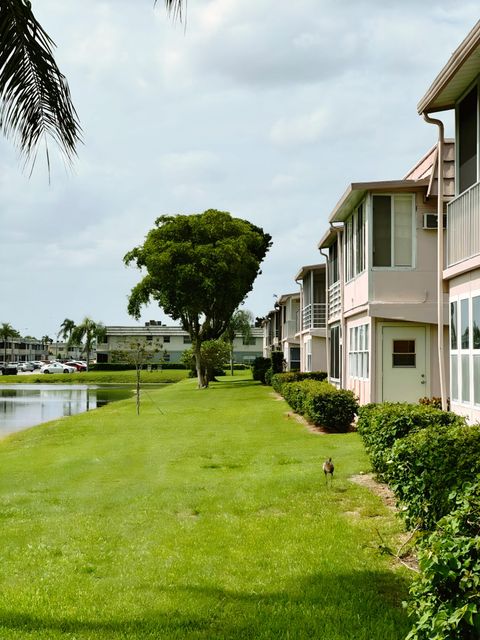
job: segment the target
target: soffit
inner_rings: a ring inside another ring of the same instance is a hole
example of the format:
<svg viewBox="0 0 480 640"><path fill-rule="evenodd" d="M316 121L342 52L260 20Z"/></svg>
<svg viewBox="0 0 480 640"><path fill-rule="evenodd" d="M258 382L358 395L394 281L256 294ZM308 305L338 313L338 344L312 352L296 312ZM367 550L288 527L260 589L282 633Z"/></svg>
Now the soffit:
<svg viewBox="0 0 480 640"><path fill-rule="evenodd" d="M474 27L452 55L446 64L437 76L417 106L418 113L440 111L454 108L456 102L480 73L480 20Z"/></svg>

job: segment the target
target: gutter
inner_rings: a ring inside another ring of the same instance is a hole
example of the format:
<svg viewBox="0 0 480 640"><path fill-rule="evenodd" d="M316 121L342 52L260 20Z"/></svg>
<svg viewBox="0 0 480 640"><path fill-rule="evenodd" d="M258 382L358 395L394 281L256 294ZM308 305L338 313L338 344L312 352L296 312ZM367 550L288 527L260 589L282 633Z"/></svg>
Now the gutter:
<svg viewBox="0 0 480 640"><path fill-rule="evenodd" d="M444 254L443 214L444 204L443 163L444 135L444 125L442 121L438 119L432 118L425 112L422 113L425 122L438 126L438 152L437 156L438 176L437 219L437 344L442 410L447 411L447 397L445 379L444 334L443 327L443 276Z"/></svg>

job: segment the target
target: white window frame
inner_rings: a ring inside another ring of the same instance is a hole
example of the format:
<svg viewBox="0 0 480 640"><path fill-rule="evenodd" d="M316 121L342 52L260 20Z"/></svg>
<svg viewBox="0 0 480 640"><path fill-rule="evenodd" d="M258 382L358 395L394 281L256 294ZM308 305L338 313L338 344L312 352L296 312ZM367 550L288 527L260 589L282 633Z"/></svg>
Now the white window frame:
<svg viewBox="0 0 480 640"><path fill-rule="evenodd" d="M371 263L373 271L413 271L416 267L416 251L417 245L416 226L416 193L411 193L394 192L390 193L373 193L370 198L369 215L369 238L370 254L369 259ZM412 208L411 224L412 240L412 264L409 266L397 266L393 265L387 266L374 266L373 247L373 238L374 228L373 220L374 200L375 196L389 196L391 199L391 231L390 238L391 242L390 253L391 262L395 263L395 213L394 206L392 211L392 204L396 196L407 196L411 196Z"/></svg>
<svg viewBox="0 0 480 640"><path fill-rule="evenodd" d="M363 200L345 223L344 240L344 263L345 283L349 282L355 278L366 270L366 200ZM357 270L358 252L359 243L363 244L363 264L358 272ZM363 224L362 227L362 237L359 237L358 218L360 209L362 209Z"/></svg>
<svg viewBox="0 0 480 640"><path fill-rule="evenodd" d="M455 140L459 141L459 116L458 118L459 105L475 86L477 87L477 167L477 179L475 184L480 181L480 76L474 80L462 94L455 104ZM458 196L465 192L460 192L460 171L459 144L455 144L455 196Z"/></svg>
<svg viewBox="0 0 480 640"><path fill-rule="evenodd" d="M480 297L480 289L476 289L464 294L450 297L449 303L457 303L457 349L452 349L450 340L450 394L452 390L453 375L452 368L452 359L455 358L457 365L457 382L458 398L451 397L452 402L467 407L480 407L480 396L475 403L474 358L480 357L480 348L474 348L473 343L473 298ZM469 342L468 347L462 347L461 340L462 313L461 306L461 302L467 300L469 336ZM469 395L469 400L463 400L463 379L462 358L468 357ZM451 334L451 316L449 307L449 312L450 336Z"/></svg>
<svg viewBox="0 0 480 640"><path fill-rule="evenodd" d="M349 364L349 377L354 379L369 380L370 376L369 366L370 348L370 328L369 322L349 327L349 356L348 360Z"/></svg>

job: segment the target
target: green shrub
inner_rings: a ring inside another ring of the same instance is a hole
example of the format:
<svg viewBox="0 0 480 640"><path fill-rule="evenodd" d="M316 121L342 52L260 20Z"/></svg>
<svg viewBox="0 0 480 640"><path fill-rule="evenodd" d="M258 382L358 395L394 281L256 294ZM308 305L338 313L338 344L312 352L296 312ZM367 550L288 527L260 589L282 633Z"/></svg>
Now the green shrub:
<svg viewBox="0 0 480 640"><path fill-rule="evenodd" d="M265 375L265 384L271 386L271 383L273 374L273 370L274 369L270 368L266 370Z"/></svg>
<svg viewBox="0 0 480 640"><path fill-rule="evenodd" d="M271 364L272 372L276 374L283 372L284 360L284 355L283 351L272 351L271 356Z"/></svg>
<svg viewBox="0 0 480 640"><path fill-rule="evenodd" d="M417 526L422 529L433 530L437 522L451 510L449 496L452 491L474 480L480 472L480 425L470 426L459 425L447 426L434 425L396 441L392 448L385 475L386 479L402 506L408 528Z"/></svg>
<svg viewBox="0 0 480 640"><path fill-rule="evenodd" d="M416 620L406 640L448 640L452 639L473 640L480 638L480 477L475 483L466 486L460 491L451 493L448 499L454 503L454 509L439 522L436 531L422 541L419 555L420 575L410 588L411 599L408 608L409 615Z"/></svg>
<svg viewBox="0 0 480 640"><path fill-rule="evenodd" d="M327 373L323 371L309 372L305 372L291 371L293 372L278 373L273 375L271 384L275 391L282 394L282 388L283 384L300 381L308 379L323 381L327 379Z"/></svg>
<svg viewBox="0 0 480 640"><path fill-rule="evenodd" d="M301 382L293 382L282 385L282 394L284 398L293 410L294 411L302 415L304 414L304 403L307 392L307 387Z"/></svg>
<svg viewBox="0 0 480 640"><path fill-rule="evenodd" d="M387 471L387 462L391 454L391 448L398 439L403 438L410 433L433 426L464 425L464 419L453 413L442 411L433 407L406 403L389 403L375 404L363 405L359 411L359 417L357 423L357 429L361 436L371 459L373 470L382 477Z"/></svg>
<svg viewBox="0 0 480 640"><path fill-rule="evenodd" d="M307 380L300 384L308 385L308 389L307 396L304 402L304 412L306 417L317 425L322 426L330 431L339 432L347 432L350 428L355 416L358 411L358 403L357 399L352 391L344 389L339 389L327 382L309 381Z"/></svg>
<svg viewBox="0 0 480 640"><path fill-rule="evenodd" d="M326 381L304 380L299 382L286 383L282 384L282 395L294 411L303 415L317 426L321 426L330 431L337 432L344 432L348 431L358 410L358 403L352 391L337 388Z"/></svg>
<svg viewBox="0 0 480 640"><path fill-rule="evenodd" d="M252 365L252 373L253 379L259 381L263 384L265 384L265 376L266 372L271 366L271 362L270 358L265 358L260 356L255 358Z"/></svg>

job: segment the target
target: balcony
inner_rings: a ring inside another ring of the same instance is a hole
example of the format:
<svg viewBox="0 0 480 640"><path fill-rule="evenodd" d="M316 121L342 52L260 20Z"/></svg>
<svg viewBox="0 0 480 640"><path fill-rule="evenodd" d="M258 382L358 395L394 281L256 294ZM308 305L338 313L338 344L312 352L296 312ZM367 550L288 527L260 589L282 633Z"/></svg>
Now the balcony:
<svg viewBox="0 0 480 640"><path fill-rule="evenodd" d="M480 183L476 183L448 204L447 209L447 225L448 229L447 236L447 266L449 267L480 254Z"/></svg>
<svg viewBox="0 0 480 640"><path fill-rule="evenodd" d="M321 329L326 327L326 311L327 305L324 303L312 303L314 304L309 304L303 307L303 323L302 328L303 330L314 329Z"/></svg>
<svg viewBox="0 0 480 640"><path fill-rule="evenodd" d="M293 339L295 335L299 329L297 320L287 320L283 325L282 335L284 339Z"/></svg>

